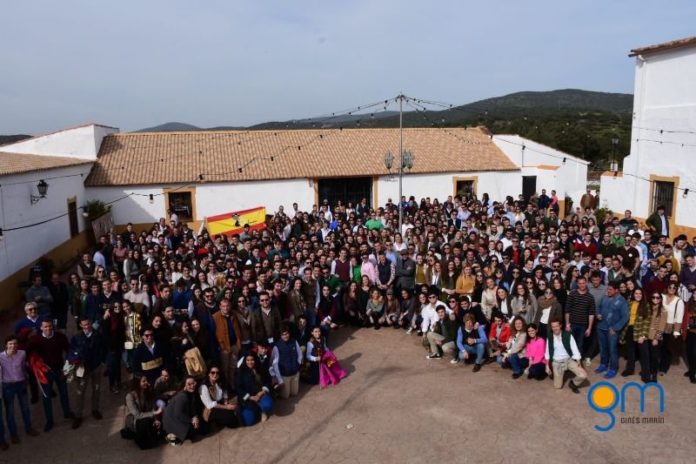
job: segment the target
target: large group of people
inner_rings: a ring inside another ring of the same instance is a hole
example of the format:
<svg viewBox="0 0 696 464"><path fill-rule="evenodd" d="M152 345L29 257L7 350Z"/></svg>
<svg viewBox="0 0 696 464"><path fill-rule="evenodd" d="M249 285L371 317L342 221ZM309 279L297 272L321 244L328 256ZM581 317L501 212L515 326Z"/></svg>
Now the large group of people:
<svg viewBox="0 0 696 464"><path fill-rule="evenodd" d="M445 200L405 198L374 208L364 199L356 204L324 201L305 213L296 204L287 212L281 207L267 219L265 228L215 236L202 229L196 234L173 213L146 230L136 231L133 225L98 238L95 250L82 255L74 271L65 278L45 267L32 268L32 283L26 294L25 316L17 323L0 356L3 398L11 442L20 442L13 407L17 397L27 435L36 435L29 412L28 389L33 403L42 399L46 432L54 428L53 397L58 395L63 415L77 429L85 418L85 398L89 393L92 418L101 419L101 386L106 376L111 394L125 393L126 415L122 435L146 449L164 440L174 445L206 434L213 428L248 426L267 420L277 402L298 395L300 381L324 387L338 383L346 374L329 348L333 332L345 326L398 330L421 339L429 361L448 357L453 365L470 365L475 373L491 362L511 371L513 380L524 376L541 382L551 376L555 388L563 388L566 370L573 375L567 386L576 393L587 381L587 370L599 356L594 372L607 378L638 375L645 382L657 382L686 354L687 377L696 384L696 236L690 245L684 235L671 237L663 206L642 225L630 215L597 217L592 200L561 220L558 202L545 193L493 201L486 194L449 197ZM74 384L78 404L70 406L68 383ZM0 420L0 448L7 449L4 422ZM619 357L625 357L624 370L619 369ZM403 225L398 223L399 209L403 211Z"/></svg>

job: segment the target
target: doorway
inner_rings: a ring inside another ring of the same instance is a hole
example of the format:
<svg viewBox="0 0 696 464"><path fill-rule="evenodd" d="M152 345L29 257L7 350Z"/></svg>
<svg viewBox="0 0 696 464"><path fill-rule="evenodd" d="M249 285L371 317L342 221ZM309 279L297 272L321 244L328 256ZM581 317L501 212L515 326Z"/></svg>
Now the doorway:
<svg viewBox="0 0 696 464"><path fill-rule="evenodd" d="M332 207L340 200L345 205L350 201L355 207L363 198L367 198L367 204L371 206L372 200L372 183L373 181L371 177L358 177L354 178L345 178L319 179L318 184L318 193L319 197L318 201L321 203L325 198Z"/></svg>
<svg viewBox="0 0 696 464"><path fill-rule="evenodd" d="M530 201L529 200L536 191L537 185L537 176L523 176L522 179L523 183L522 184L522 193L526 201Z"/></svg>

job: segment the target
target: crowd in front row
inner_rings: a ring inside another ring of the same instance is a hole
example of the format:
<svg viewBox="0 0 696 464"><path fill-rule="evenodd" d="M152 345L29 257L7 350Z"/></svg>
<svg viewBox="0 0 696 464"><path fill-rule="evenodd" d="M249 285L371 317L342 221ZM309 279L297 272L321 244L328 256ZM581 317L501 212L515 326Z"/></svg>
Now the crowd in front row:
<svg viewBox="0 0 696 464"><path fill-rule="evenodd" d="M24 312L0 355L3 400L11 442L20 442L13 408L17 397L27 435L38 435L31 422L27 385L33 402L43 401L46 433L54 427L53 398L58 395L64 417L76 428L82 425L88 393L93 419L102 419L100 393L104 376L113 395L124 392L122 373L126 371L124 438L133 438L141 448L153 447L163 439L174 445L221 427L250 426L269 417L276 401L297 395L300 381L325 386L338 383L346 374L329 348L332 332L344 326L390 328L420 335L430 361L449 356L451 364L470 364L475 373L491 361L511 370L512 378L553 379L554 388L563 388L566 370L573 374L568 388L577 393L588 377L586 370L600 356L595 372L606 377L639 375L644 382L658 382L685 355L689 380L696 384L696 237L690 245L684 235L670 238L669 223L661 207L642 225L627 210L621 219L610 214L596 218L592 194L586 193L577 212L560 220L557 200L543 194L493 201L487 195L416 201L413 197L372 209L364 198L359 204L324 201L307 212L279 208L262 229L224 235L196 234L174 214L139 233L130 223L123 232L100 236L95 251L84 254L66 282L44 264L33 268ZM77 405L69 405L68 383L74 383ZM7 449L4 421L0 420L0 448ZM398 207L403 209L404 225L398 225ZM619 369L619 355L626 359L623 371Z"/></svg>

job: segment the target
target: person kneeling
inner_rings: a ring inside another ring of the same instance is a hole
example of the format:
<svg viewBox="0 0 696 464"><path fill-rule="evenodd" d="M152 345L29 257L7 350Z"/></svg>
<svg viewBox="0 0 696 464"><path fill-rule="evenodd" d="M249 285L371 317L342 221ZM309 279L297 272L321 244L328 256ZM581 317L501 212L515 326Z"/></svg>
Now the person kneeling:
<svg viewBox="0 0 696 464"><path fill-rule="evenodd" d="M469 313L464 316L463 325L458 329L456 343L459 353L458 359L465 362L470 361L472 356L476 355L473 371L478 372L483 364L488 340L485 331L485 326L481 325L476 326L474 314Z"/></svg>
<svg viewBox="0 0 696 464"><path fill-rule="evenodd" d="M441 359L440 349L444 353L453 353L455 350L455 343L454 339L456 332L456 328L455 321L451 318L447 316L445 307L439 306L437 309L437 314L438 320L433 326L431 331L427 332L426 336L430 346L430 353L426 359Z"/></svg>

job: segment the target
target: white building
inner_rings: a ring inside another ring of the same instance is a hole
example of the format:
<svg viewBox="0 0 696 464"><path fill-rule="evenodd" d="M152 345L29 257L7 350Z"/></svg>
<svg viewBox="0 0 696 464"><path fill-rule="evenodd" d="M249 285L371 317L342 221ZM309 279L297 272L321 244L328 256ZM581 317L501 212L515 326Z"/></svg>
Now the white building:
<svg viewBox="0 0 696 464"><path fill-rule="evenodd" d="M694 162L696 151L696 64L696 37L689 38L632 50L629 56L635 58L635 82L633 122L630 155L624 158L622 171L604 173L601 179L601 204L621 214L628 209L640 220L644 220L660 205L664 205L670 220L670 236L685 233L690 237L696 234L696 168Z"/></svg>
<svg viewBox="0 0 696 464"><path fill-rule="evenodd" d="M288 212L296 201L301 210L309 210L322 199L357 202L366 197L373 206L398 200L399 129L316 129L308 130L139 133L118 133L118 129L97 125L87 125L0 147L0 174L3 240L0 246L0 284L8 296L27 277L29 266L46 253L59 267L88 245L81 210L86 201L97 199L111 205L114 223L119 227L131 221L139 229L148 228L171 210L195 227L207 217L264 205L271 214L282 204ZM586 184L587 162L517 136L491 136L484 128L431 129L411 128L403 131L404 149L414 154L415 161L403 178L403 195L444 199L464 192L487 193L493 200L546 189L578 199ZM29 195L43 178L50 186L45 198L31 205ZM21 157L27 158L27 170L11 170ZM391 169L385 168L385 154L391 152L395 158ZM31 168L30 160L39 160L45 172ZM4 307L17 302L9 297L2 302Z"/></svg>

